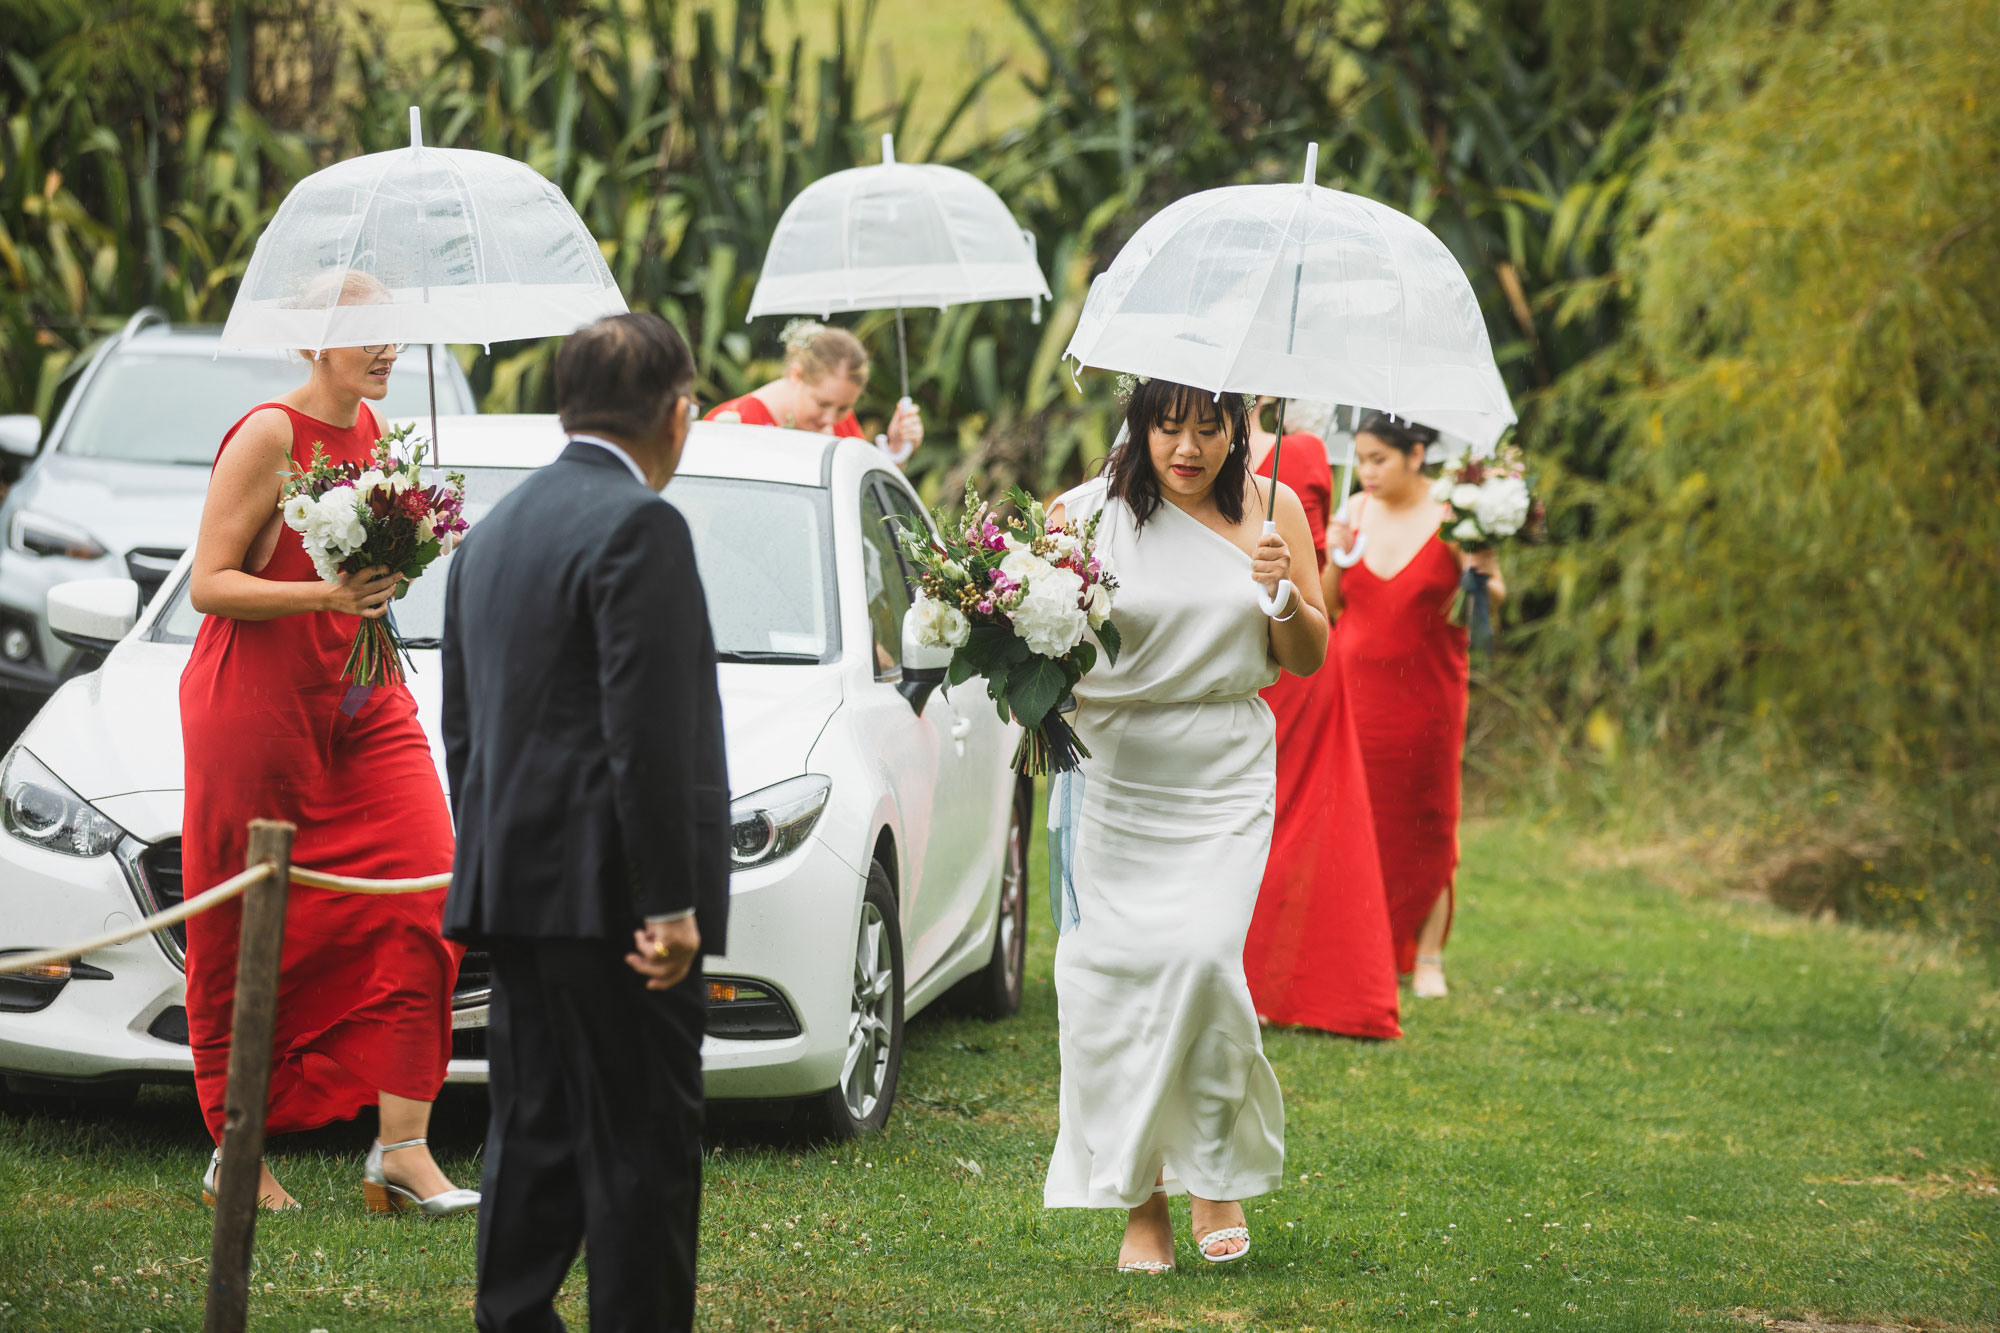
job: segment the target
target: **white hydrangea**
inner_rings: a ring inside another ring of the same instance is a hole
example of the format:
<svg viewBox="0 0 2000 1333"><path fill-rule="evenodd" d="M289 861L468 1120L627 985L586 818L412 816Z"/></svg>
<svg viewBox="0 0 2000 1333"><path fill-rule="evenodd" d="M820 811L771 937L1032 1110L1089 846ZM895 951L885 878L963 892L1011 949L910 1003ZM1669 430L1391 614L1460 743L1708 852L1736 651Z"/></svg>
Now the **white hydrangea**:
<svg viewBox="0 0 2000 1333"><path fill-rule="evenodd" d="M1055 571L1055 567L1045 560L1033 554L1025 545L1013 544L1001 562L999 570L1017 583L1028 584Z"/></svg>
<svg viewBox="0 0 2000 1333"><path fill-rule="evenodd" d="M1459 510L1472 510L1478 502L1481 493L1480 487L1469 484L1457 484L1452 489L1449 498L1452 505Z"/></svg>
<svg viewBox="0 0 2000 1333"><path fill-rule="evenodd" d="M1518 533L1528 517L1530 506L1530 497L1525 481L1519 478L1494 478L1481 486L1473 511L1483 529L1495 537L1510 537Z"/></svg>
<svg viewBox="0 0 2000 1333"><path fill-rule="evenodd" d="M911 613L920 642L933 647L959 648L968 641L971 627L967 619L958 609L919 593L912 606Z"/></svg>
<svg viewBox="0 0 2000 1333"><path fill-rule="evenodd" d="M335 560L323 551L312 550L309 546L308 552L316 571L323 581L330 583L338 583L341 577L341 573Z"/></svg>
<svg viewBox="0 0 2000 1333"><path fill-rule="evenodd" d="M315 501L302 534L309 548L317 548L338 557L343 557L360 548L366 542L367 532L360 516L357 493L351 488L342 487L326 492Z"/></svg>
<svg viewBox="0 0 2000 1333"><path fill-rule="evenodd" d="M1071 570L1056 568L1037 560L1043 571L1028 580L1026 593L1009 614L1018 636L1036 653L1053 658L1065 655L1080 642L1088 622L1082 606L1083 580Z"/></svg>
<svg viewBox="0 0 2000 1333"><path fill-rule="evenodd" d="M1475 519L1467 518L1461 520L1452 530L1452 540L1461 543L1469 543L1479 541L1483 538L1482 530Z"/></svg>
<svg viewBox="0 0 2000 1333"><path fill-rule="evenodd" d="M1452 498L1455 484L1449 477L1441 477L1432 483L1430 490L1430 498L1433 502L1442 504L1449 503Z"/></svg>

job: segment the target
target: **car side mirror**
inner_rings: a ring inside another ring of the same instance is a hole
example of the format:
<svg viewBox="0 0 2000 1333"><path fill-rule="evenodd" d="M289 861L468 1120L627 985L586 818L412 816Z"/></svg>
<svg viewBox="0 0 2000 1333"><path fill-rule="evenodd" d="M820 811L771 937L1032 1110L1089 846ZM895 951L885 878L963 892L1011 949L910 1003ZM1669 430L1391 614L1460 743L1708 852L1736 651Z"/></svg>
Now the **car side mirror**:
<svg viewBox="0 0 2000 1333"><path fill-rule="evenodd" d="M915 711L921 713L931 693L944 683L954 654L951 648L928 643L920 636L913 607L903 618L901 639L902 678L898 688Z"/></svg>
<svg viewBox="0 0 2000 1333"><path fill-rule="evenodd" d="M139 585L131 579L98 579L70 581L51 588L46 596L49 630L60 640L78 649L107 654L136 625L142 600Z"/></svg>
<svg viewBox="0 0 2000 1333"><path fill-rule="evenodd" d="M41 439L41 422L36 416L25 414L0 415L0 451L25 460L31 460L38 454Z"/></svg>

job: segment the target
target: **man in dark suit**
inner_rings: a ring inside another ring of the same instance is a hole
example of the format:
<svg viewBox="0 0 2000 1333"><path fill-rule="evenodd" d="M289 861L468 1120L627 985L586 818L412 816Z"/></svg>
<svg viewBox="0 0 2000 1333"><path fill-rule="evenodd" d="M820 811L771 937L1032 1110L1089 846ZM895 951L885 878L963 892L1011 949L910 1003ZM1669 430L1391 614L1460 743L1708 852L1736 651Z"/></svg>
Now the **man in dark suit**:
<svg viewBox="0 0 2000 1333"><path fill-rule="evenodd" d="M608 317L569 337L554 366L559 415L572 441L556 462L525 480L472 529L449 565L443 651L443 730L458 844L444 927L452 938L485 943L494 966L489 1041L491 1111L478 1242L475 1323L488 1333L551 1333L564 1327L552 1303L586 1236L592 1331L691 1329L700 1184L704 984L696 955L723 950L728 903L727 783L713 641L687 522L658 492L674 474L693 416L693 360L682 337L655 314Z"/></svg>

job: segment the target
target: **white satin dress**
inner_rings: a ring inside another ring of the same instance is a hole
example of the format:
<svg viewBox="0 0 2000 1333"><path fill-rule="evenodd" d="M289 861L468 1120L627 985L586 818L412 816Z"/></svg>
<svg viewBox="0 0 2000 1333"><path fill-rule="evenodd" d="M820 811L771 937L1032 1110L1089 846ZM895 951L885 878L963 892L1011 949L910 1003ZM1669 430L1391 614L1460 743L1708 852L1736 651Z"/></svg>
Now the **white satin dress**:
<svg viewBox="0 0 2000 1333"><path fill-rule="evenodd" d="M1168 1192L1232 1201L1276 1190L1283 1171L1283 1107L1278 1082L1265 1056L1241 957L1271 842L1275 806L1276 746L1273 715L1257 693L1278 678L1248 553L1164 501L1141 531L1123 501L1108 500L1102 478L1062 497L1069 517L1104 511L1097 543L1119 581L1113 613L1124 647L1116 666L1101 661L1078 685L1075 725L1088 750L1073 866L1078 923L1059 938L1055 961L1061 1056L1060 1125L1045 1185L1046 1207L1131 1208L1148 1199L1161 1172Z"/></svg>

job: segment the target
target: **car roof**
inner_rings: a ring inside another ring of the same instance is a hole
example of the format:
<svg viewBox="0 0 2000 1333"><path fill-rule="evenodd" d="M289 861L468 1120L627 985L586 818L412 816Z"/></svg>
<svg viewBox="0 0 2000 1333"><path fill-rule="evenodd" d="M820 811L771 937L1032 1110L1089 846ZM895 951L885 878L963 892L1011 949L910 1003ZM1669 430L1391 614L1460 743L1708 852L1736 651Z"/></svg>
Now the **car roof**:
<svg viewBox="0 0 2000 1333"><path fill-rule="evenodd" d="M834 437L779 428L703 421L693 425L678 475L759 480L814 487L826 485L828 451L839 443ZM567 437L554 414L489 414L474 416L440 416L437 423L438 457L443 467L537 468L552 462L564 449ZM413 421L420 433L429 434L428 418Z"/></svg>

